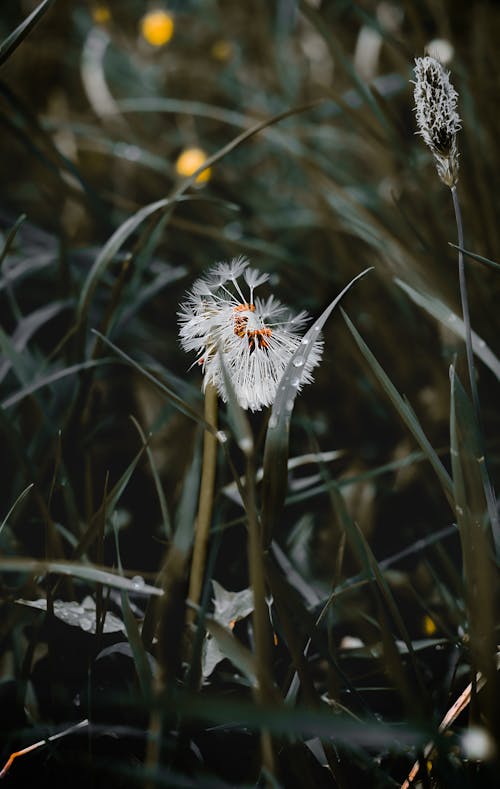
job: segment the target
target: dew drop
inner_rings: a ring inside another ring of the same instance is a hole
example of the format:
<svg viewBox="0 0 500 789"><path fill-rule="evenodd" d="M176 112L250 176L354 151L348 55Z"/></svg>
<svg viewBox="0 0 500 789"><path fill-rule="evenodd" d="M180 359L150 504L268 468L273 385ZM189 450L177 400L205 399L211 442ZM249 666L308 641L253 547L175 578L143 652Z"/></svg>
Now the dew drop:
<svg viewBox="0 0 500 789"><path fill-rule="evenodd" d="M457 316L453 314L452 314L448 317L448 321L451 323L456 321L457 320Z"/></svg>
<svg viewBox="0 0 500 789"><path fill-rule="evenodd" d="M278 421L277 416L273 415L272 415L269 421L269 428L273 429L277 427Z"/></svg>
<svg viewBox="0 0 500 789"><path fill-rule="evenodd" d="M309 339L307 338L303 338L301 342L301 343L303 346L307 346L309 343Z"/></svg>
<svg viewBox="0 0 500 789"><path fill-rule="evenodd" d="M300 378L292 378L291 381L291 386L295 388L298 388L300 384Z"/></svg>
<svg viewBox="0 0 500 789"><path fill-rule="evenodd" d="M291 399L286 402L286 406L285 407L287 412L291 412L293 409L294 405L294 401L295 400Z"/></svg>
<svg viewBox="0 0 500 789"><path fill-rule="evenodd" d="M216 437L219 442L219 443L223 444L227 442L228 438L227 434L224 431L220 430L216 432Z"/></svg>
<svg viewBox="0 0 500 789"><path fill-rule="evenodd" d="M144 578L138 575L135 575L131 580L132 585L134 589L140 589L144 587L145 583Z"/></svg>
<svg viewBox="0 0 500 789"><path fill-rule="evenodd" d="M478 341L478 347L482 349L483 349L487 346L486 345L485 341L481 339L481 340Z"/></svg>
<svg viewBox="0 0 500 789"><path fill-rule="evenodd" d="M82 630L86 631L90 631L92 628L92 621L89 617L84 616L79 619L79 625Z"/></svg>
<svg viewBox="0 0 500 789"><path fill-rule="evenodd" d="M304 364L304 359L301 357L297 357L299 358L294 359L293 364L294 367L299 368L303 366Z"/></svg>
<svg viewBox="0 0 500 789"><path fill-rule="evenodd" d="M463 515L463 508L458 505L455 506L457 507L455 507L457 515Z"/></svg>

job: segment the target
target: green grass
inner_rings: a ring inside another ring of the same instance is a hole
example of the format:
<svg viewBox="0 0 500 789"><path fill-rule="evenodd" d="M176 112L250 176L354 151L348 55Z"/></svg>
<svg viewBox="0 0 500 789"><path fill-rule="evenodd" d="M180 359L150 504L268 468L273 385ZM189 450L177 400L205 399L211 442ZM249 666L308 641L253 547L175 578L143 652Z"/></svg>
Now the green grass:
<svg viewBox="0 0 500 789"><path fill-rule="evenodd" d="M494 492L500 487L498 314L500 238L497 88L500 17L492 5L461 3L367 3L257 2L249 4L209 0L171 4L175 33L162 48L147 44L138 27L146 5L135 0L97 4L11 1L0 12L1 183L0 206L0 423L2 454L0 532L0 770L12 752L41 743L12 762L5 779L7 785L163 787L398 787L419 759L421 787L491 787L500 767L498 539ZM185 293L215 262L241 255L271 276L267 290L296 311L307 310L324 339L323 361L297 398L291 361L272 409L243 413L227 378L228 404L203 403L201 371L179 347L177 313ZM415 130L411 84L413 61L435 37L449 39L455 50L449 66L459 98L460 201L465 239L457 238L453 204ZM477 390L470 388L457 268L459 253L465 261ZM188 177L175 171L178 155L192 146L206 151L205 163ZM448 713L470 682L472 687L459 714ZM208 527L207 545L197 546L195 523ZM106 627L107 611L122 620L121 630ZM483 754L466 745L478 729Z"/></svg>

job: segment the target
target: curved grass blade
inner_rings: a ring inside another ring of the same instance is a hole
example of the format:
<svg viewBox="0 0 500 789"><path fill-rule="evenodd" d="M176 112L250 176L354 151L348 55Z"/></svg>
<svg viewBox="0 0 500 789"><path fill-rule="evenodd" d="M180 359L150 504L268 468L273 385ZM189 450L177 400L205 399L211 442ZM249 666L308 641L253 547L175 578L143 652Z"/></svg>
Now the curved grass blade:
<svg viewBox="0 0 500 789"><path fill-rule="evenodd" d="M0 534L7 523L12 513L17 506L23 499L31 489L34 485L34 483L30 483L18 496L0 525Z"/></svg>
<svg viewBox="0 0 500 789"><path fill-rule="evenodd" d="M25 386L20 390L6 398L0 405L1 409L7 409L17 404L27 397L30 396L39 390L56 382L64 378L86 369L114 362L112 359L105 358L103 359L91 360L66 367L53 373L50 373L31 383Z"/></svg>
<svg viewBox="0 0 500 789"><path fill-rule="evenodd" d="M0 44L0 66L4 63L21 43L35 25L52 4L54 0L42 0L38 7Z"/></svg>
<svg viewBox="0 0 500 789"><path fill-rule="evenodd" d="M128 364L134 368L163 392L174 406L177 409L201 425L219 439L221 438L219 432L211 425L196 411L173 391L145 369L137 362L128 355L97 330L92 329L92 332L97 336Z"/></svg>
<svg viewBox="0 0 500 789"><path fill-rule="evenodd" d="M65 300L51 303L33 312L20 320L10 339L11 346L12 350L19 354L24 350L27 344L35 332L63 310L71 306L71 300ZM0 361L0 382L2 381L12 365L12 361L8 359Z"/></svg>
<svg viewBox="0 0 500 789"><path fill-rule="evenodd" d="M457 315L441 301L437 298L416 290L406 283L395 277L396 284L419 306L453 332L463 340L465 340L465 328L463 320ZM500 360L479 336L472 330L472 346L474 352L493 373L500 381Z"/></svg>
<svg viewBox="0 0 500 789"><path fill-rule="evenodd" d="M287 484L287 465L290 421L301 375L316 340L321 330L334 309L353 284L373 269L370 267L359 274L342 290L307 331L284 372L278 388L278 393L273 404L266 437L264 452L262 498L262 512L263 546L268 547L272 539L272 529L285 500Z"/></svg>
<svg viewBox="0 0 500 789"><path fill-rule="evenodd" d="M361 352L378 380L402 419L412 434L436 472L444 492L454 511L453 492L452 480L424 432L412 408L401 396L346 314L341 310L346 324Z"/></svg>
<svg viewBox="0 0 500 789"><path fill-rule="evenodd" d="M26 214L21 214L7 234L2 251L0 253L0 266L1 266L9 251L14 241L18 231L23 222L26 220L27 216Z"/></svg>
<svg viewBox="0 0 500 789"><path fill-rule="evenodd" d="M104 245L96 259L82 287L80 296L76 311L76 325L80 326L87 312L98 281L121 247L130 236L148 217L166 207L172 202L169 198L164 198L142 208L126 220L112 235Z"/></svg>
<svg viewBox="0 0 500 789"><path fill-rule="evenodd" d="M66 561L43 561L21 556L13 558L0 557L0 572L24 572L36 575L45 575L49 573L59 574L106 585L114 588L127 590L135 594L160 596L164 593L159 588L146 584L138 586L136 582L112 572L110 568L93 565L87 565L76 562Z"/></svg>

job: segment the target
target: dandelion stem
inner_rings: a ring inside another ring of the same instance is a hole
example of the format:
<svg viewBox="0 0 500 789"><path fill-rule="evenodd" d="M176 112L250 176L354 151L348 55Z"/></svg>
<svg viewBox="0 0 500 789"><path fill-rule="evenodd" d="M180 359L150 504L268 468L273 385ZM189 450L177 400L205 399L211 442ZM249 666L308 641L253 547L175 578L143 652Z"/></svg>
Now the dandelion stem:
<svg viewBox="0 0 500 789"><path fill-rule="evenodd" d="M252 455L247 455L245 487L245 500L248 523L248 554L250 582L253 590L254 602L253 619L258 686L256 694L258 704L265 704L271 702L273 694L268 672L269 658L270 633L268 608L265 596L266 592L264 569L264 561L262 543L262 533L258 519L257 513L255 489L255 468ZM272 740L269 731L261 729L261 751L263 771L274 776L274 758Z"/></svg>
<svg viewBox="0 0 500 789"><path fill-rule="evenodd" d="M472 336L465 271L464 255L462 251L464 244L463 226L460 205L456 185L452 185L451 189L458 236L458 261L459 285L463 318L465 330L465 340L468 371L473 407L475 414L479 438L483 447L483 459L484 457L484 442L480 407L472 345ZM480 464L482 480L497 556L500 551L500 526L495 494L484 459Z"/></svg>
<svg viewBox="0 0 500 789"><path fill-rule="evenodd" d="M217 454L217 440L215 434L205 431L204 438L202 473L200 488L198 512L196 520L193 552L189 584L189 592L188 596L191 603L198 605L200 600L203 583L207 549L212 514ZM209 383L205 391L205 421L216 428L217 424L217 408L218 398L217 391L213 385ZM187 623L192 623L196 614L195 609L189 608L187 614Z"/></svg>

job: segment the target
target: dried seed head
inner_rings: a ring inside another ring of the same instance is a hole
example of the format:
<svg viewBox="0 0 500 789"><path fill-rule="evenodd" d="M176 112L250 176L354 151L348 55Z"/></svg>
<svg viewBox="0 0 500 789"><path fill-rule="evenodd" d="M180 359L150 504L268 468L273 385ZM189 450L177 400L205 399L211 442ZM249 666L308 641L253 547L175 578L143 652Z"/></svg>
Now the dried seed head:
<svg viewBox="0 0 500 789"><path fill-rule="evenodd" d="M438 173L442 181L451 188L457 184L459 167L456 135L460 128L460 118L456 109L458 95L450 81L449 74L437 59L430 56L415 59L415 87L414 92L416 117L419 133L434 155Z"/></svg>

